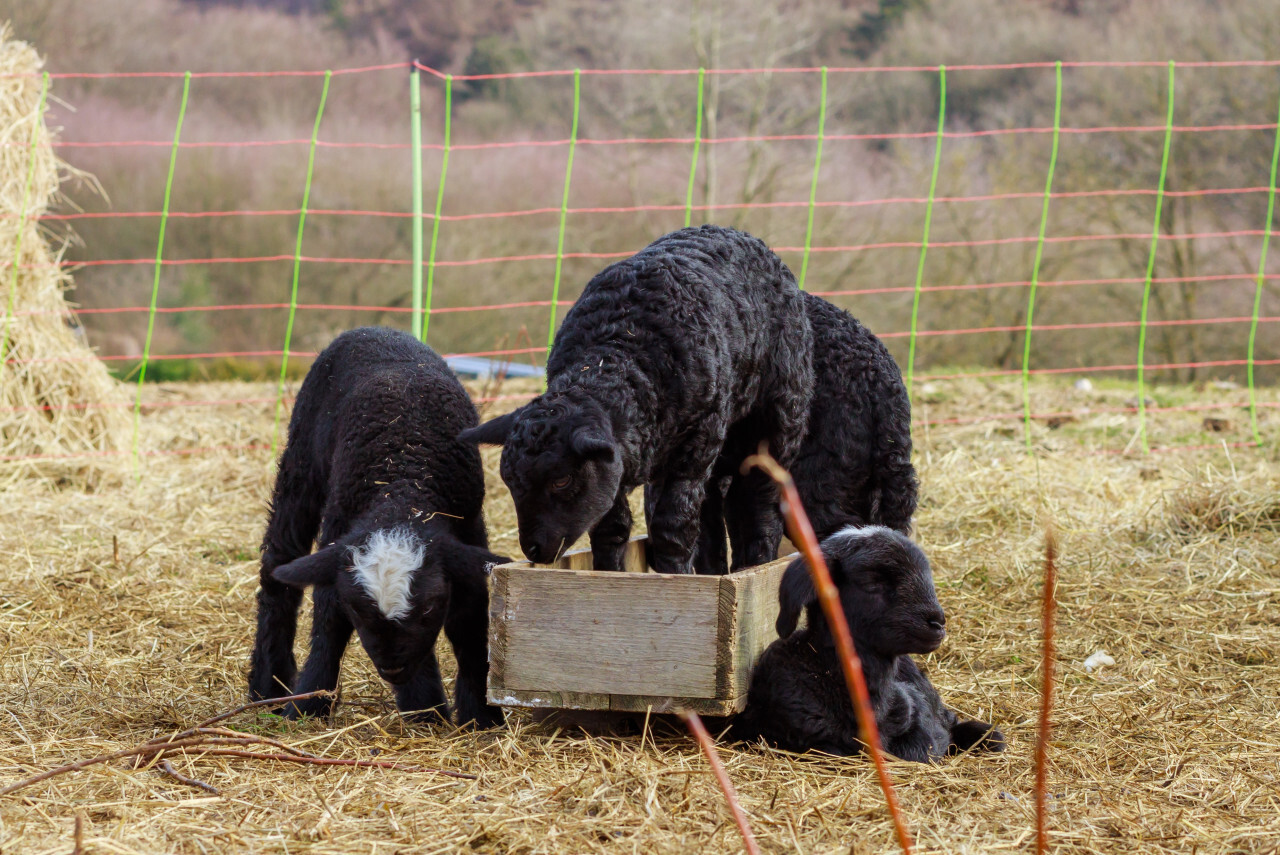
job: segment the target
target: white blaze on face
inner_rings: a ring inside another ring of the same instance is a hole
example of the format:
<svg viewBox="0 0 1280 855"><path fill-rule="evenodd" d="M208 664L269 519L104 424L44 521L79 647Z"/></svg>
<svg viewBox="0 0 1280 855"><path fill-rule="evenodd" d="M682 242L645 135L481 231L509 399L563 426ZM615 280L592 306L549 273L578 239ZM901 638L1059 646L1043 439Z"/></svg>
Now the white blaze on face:
<svg viewBox="0 0 1280 855"><path fill-rule="evenodd" d="M839 540L851 540L862 539L882 535L895 535L894 531L884 526L878 525L855 526L851 525L842 529L829 537L827 542L835 542Z"/></svg>
<svg viewBox="0 0 1280 855"><path fill-rule="evenodd" d="M356 579L388 619L397 620L408 615L411 608L410 597L413 574L421 566L425 551L424 545L406 527L374 530L363 547L351 547L353 567Z"/></svg>

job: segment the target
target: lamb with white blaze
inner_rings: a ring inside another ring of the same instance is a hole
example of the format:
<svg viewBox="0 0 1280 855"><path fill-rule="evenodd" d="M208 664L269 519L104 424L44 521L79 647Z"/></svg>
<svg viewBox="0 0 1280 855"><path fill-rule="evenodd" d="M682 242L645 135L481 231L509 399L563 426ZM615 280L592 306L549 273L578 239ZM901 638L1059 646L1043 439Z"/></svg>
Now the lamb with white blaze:
<svg viewBox="0 0 1280 855"><path fill-rule="evenodd" d="M962 719L943 703L937 692L909 655L933 652L945 637L945 615L937 600L929 563L919 547L899 532L880 526L848 527L825 540L821 547L839 596L862 667L884 749L901 759L934 763L945 755L975 748L992 751L1004 750L1003 734L985 722ZM762 738L778 747L799 752L813 750L835 755L852 755L862 750L856 716L843 675L832 633L819 604L805 561L799 558L786 569L779 590L778 639L764 651L753 670L746 709L732 725L735 737L751 740ZM807 627L796 630L801 611L806 613Z"/></svg>
<svg viewBox="0 0 1280 855"><path fill-rule="evenodd" d="M478 424L477 412L458 380L437 353L407 334L384 328L360 328L341 334L319 355L302 384L290 422L287 445L281 456L262 553L257 630L249 679L251 698L263 699L337 688L341 659L354 630L382 677L393 685L398 708L417 719L450 714L433 646L442 627L458 662L455 701L458 722L488 726L502 721L500 711L486 704L488 568L507 559L489 552L482 512L484 485L478 450L457 440L458 432ZM313 585L314 611L309 655L299 676L292 651L303 590ZM327 714L333 702L327 697L293 702L284 711L287 716ZM311 553L318 535L321 549Z"/></svg>
<svg viewBox="0 0 1280 855"><path fill-rule="evenodd" d="M522 549L531 561L550 563L588 531L596 568L618 571L633 522L627 497L638 486L649 484L652 508L649 529L652 565L662 573L691 573L706 485L717 462L736 467L763 442L784 466L794 458L804 434L813 388L811 330L793 274L762 241L736 230L708 225L667 234L631 258L610 265L589 282L557 333L547 367L547 391L528 405L462 434L467 441L503 445L501 472L515 502ZM773 558L783 533L775 486L760 472L742 479L726 501L725 514L741 537L733 543L735 564L754 565Z"/></svg>

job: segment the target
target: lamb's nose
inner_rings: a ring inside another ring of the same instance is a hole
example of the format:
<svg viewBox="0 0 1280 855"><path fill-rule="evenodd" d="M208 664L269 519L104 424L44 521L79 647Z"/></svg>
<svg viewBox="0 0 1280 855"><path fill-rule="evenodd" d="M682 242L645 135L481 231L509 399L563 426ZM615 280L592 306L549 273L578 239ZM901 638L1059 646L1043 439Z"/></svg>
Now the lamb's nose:
<svg viewBox="0 0 1280 855"><path fill-rule="evenodd" d="M531 544L523 548L526 556L530 561L539 562L542 560L541 551L537 544Z"/></svg>
<svg viewBox="0 0 1280 855"><path fill-rule="evenodd" d="M393 680L398 677L403 673L404 669L403 667L398 667L394 668L383 668L379 670L384 679Z"/></svg>
<svg viewBox="0 0 1280 855"><path fill-rule="evenodd" d="M946 621L945 614L941 612L937 612L927 618L928 625L933 629L937 631L945 631L945 625Z"/></svg>

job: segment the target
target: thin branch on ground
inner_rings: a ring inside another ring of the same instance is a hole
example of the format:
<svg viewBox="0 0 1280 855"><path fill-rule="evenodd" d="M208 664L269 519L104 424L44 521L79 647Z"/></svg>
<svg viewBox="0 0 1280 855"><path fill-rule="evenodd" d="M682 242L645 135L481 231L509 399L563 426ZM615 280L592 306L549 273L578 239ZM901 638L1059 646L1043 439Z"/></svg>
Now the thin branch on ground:
<svg viewBox="0 0 1280 855"><path fill-rule="evenodd" d="M475 775L447 770L401 764L391 761L329 758L319 757L270 738L211 726L246 710L332 694L324 690L315 692L249 703L213 717L195 727L153 739L133 747L64 765L21 780L0 789L0 795L5 795L54 777L78 771L91 766L126 758L135 758L134 769L160 760L162 770L196 787L203 783L185 780L164 766L166 755L192 753L201 756L221 756L260 760L273 760L323 766L331 765L385 769L409 772L431 773L459 779L476 780ZM279 750L273 754L247 750L249 746L265 746Z"/></svg>
<svg viewBox="0 0 1280 855"><path fill-rule="evenodd" d="M206 791L216 796L222 795L219 790L213 786L203 781L185 776L180 773L176 770L168 759L162 759L159 764L159 768L163 773L181 784L201 789Z"/></svg>
<svg viewBox="0 0 1280 855"><path fill-rule="evenodd" d="M907 855L911 853L911 839L900 811L893 786L883 756L879 734L862 670L839 598L838 592L832 581L817 539L789 472L769 455L763 443L757 454L746 459L742 466L743 472L759 467L779 485L782 502L782 510L790 539L801 550L814 583L822 610L835 638L845 678L854 707L863 744L872 758L901 849Z"/></svg>
<svg viewBox="0 0 1280 855"><path fill-rule="evenodd" d="M680 716L686 723L708 760L732 813L743 840L745 849L748 855L759 855L759 849L745 813L741 807L734 788L716 750L714 743L698 715L693 712L679 712Z"/></svg>

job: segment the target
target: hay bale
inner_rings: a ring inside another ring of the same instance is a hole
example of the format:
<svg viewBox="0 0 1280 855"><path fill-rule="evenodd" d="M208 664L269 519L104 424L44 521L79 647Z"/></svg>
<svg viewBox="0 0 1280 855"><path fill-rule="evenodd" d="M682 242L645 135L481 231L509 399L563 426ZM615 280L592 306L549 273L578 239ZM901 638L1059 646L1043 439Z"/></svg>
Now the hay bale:
<svg viewBox="0 0 1280 855"><path fill-rule="evenodd" d="M8 26L0 26L0 124L0 344L4 349L0 370L0 480L36 475L96 482L107 469L117 469L130 437L127 393L75 333L71 309L63 297L71 278L58 265L66 242L54 250L52 236L41 230L39 218L56 198L60 181L71 170L56 158L41 109L42 62L32 46L10 39Z"/></svg>

